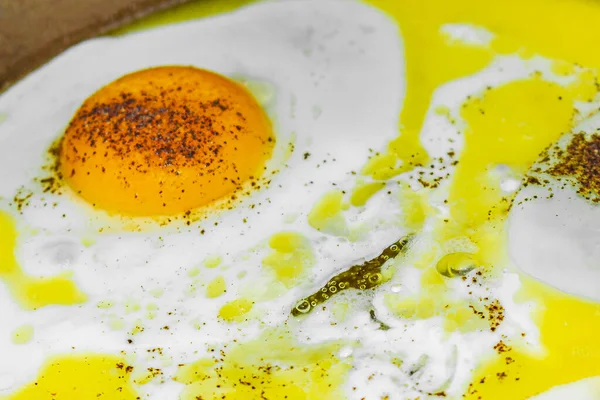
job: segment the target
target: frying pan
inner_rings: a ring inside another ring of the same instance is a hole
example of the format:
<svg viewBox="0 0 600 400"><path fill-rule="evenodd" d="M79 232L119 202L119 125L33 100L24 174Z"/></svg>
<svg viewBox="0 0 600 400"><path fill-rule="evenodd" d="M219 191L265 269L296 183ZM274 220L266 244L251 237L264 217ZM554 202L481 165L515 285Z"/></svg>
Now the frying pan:
<svg viewBox="0 0 600 400"><path fill-rule="evenodd" d="M27 0L0 0L0 92L22 77L70 46L88 38L106 33L155 12L190 1L190 0Z"/></svg>

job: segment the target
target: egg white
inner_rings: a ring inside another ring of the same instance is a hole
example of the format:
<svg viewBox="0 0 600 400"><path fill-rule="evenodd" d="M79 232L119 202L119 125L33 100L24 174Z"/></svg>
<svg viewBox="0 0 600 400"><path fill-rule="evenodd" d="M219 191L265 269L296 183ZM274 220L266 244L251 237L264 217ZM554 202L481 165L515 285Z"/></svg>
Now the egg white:
<svg viewBox="0 0 600 400"><path fill-rule="evenodd" d="M590 377L571 383L557 386L543 393L531 398L531 400L558 400L566 398L575 398L579 400L594 400L600 397L600 377Z"/></svg>
<svg viewBox="0 0 600 400"><path fill-rule="evenodd" d="M516 198L515 205L511 212L509 231L509 251L515 263L528 274L562 291L594 300L600 300L600 289L597 284L600 279L600 270L597 265L600 249L597 244L600 237L598 229L600 222L600 208L577 193L577 187L571 182L563 180L559 181L556 177L544 173L531 175L548 182L544 186L530 185L521 189ZM600 114L596 113L562 136L556 144L564 151L573 138L573 134L583 133L587 136L597 133L600 126ZM544 155L540 155L538 162L533 165L531 170L538 168L545 169L561 161L552 157L550 162L542 162Z"/></svg>

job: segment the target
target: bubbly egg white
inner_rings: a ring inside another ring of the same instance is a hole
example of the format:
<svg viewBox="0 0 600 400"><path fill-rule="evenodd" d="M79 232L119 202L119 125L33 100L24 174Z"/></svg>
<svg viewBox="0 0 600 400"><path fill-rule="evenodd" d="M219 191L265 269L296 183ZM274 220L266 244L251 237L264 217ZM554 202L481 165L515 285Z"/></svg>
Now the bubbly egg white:
<svg viewBox="0 0 600 400"><path fill-rule="evenodd" d="M81 43L41 68L0 97L0 111L8 116L0 125L0 150L0 175L0 198L7 205L18 190L39 174L44 153L83 100L101 86L129 72L146 67L169 64L194 65L272 87L272 96L263 102L274 123L278 147L270 169L277 170L269 186L250 195L232 210L223 211L184 229L98 233L103 224L110 231L110 218L70 197L33 192L30 206L15 214L19 232L17 255L22 268L31 275L46 277L69 272L79 288L89 297L84 305L64 307L52 306L26 312L13 302L6 286L0 286L0 351L11 363L0 362L0 394L7 394L35 378L39 367L49 355L76 352L125 353L135 361L164 370L163 380L136 388L148 399L176 399L183 386L169 379L180 365L208 355L207 347L255 338L266 328L286 323L301 343L311 344L337 339L345 342L337 357L352 364L344 387L348 399L380 399L435 398L434 393L443 391L450 398L461 397L479 361L488 356L499 339L525 333L532 348L539 346L537 329L531 318L532 305L512 301L520 284L518 275L507 266L493 287L465 286L454 280L447 283L457 298L490 296L499 299L505 310L504 321L497 331L444 332L442 316L419 320L401 320L390 311L383 300L386 293L419 293L422 273L409 255L388 263L399 272L371 294L344 293L353 310L340 322L332 306L301 319L287 319L296 301L320 288L333 274L370 257L411 231L400 223L406 210L401 209L402 181L416 188L419 176L412 171L390 181L365 204L342 212L353 238L319 232L308 224L308 214L324 193L336 190L350 192L365 161L397 135L398 114L404 92L402 40L396 25L375 10L351 1L263 3L223 16L176 25L117 38L103 38ZM528 77L537 70L547 79L562 82L566 78L553 75L548 62L540 58L499 57L484 71L436 89L421 132L421 141L434 159L462 146L460 107L469 96L481 94L486 87ZM280 231L298 231L310 241L316 264L290 289L266 272L261 260L269 253L268 238ZM448 186L443 182L426 200L437 210L411 244L411 252L420 253L436 245L432 225L447 215ZM230 324L216 318L223 304L242 297L257 300L245 322ZM480 46L488 43L492 34L477 27L457 24L444 26L443 31L452 38ZM12 344L9 338L22 325L33 325L34 339L23 345ZM210 300L205 294L210 283L221 276L226 283L226 292ZM441 175L439 165L418 168L414 171ZM508 192L518 189L509 174L503 178ZM162 356L147 357L147 350L164 347ZM145 331L131 335L139 321ZM447 172L453 173L451 161L443 161Z"/></svg>

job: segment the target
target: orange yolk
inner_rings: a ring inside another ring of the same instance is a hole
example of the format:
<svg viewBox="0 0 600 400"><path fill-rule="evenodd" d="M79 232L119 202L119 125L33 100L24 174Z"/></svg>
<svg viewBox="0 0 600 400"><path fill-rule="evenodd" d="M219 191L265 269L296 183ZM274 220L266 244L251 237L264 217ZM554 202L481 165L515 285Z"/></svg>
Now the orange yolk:
<svg viewBox="0 0 600 400"><path fill-rule="evenodd" d="M60 172L71 188L92 205L108 212L134 216L154 216L178 214L211 203L240 189L244 182L255 179L261 174L275 144L270 122L264 111L250 93L238 83L215 73L192 67L158 67L131 73L105 86L88 98L79 109L68 126L61 144L59 164Z"/></svg>

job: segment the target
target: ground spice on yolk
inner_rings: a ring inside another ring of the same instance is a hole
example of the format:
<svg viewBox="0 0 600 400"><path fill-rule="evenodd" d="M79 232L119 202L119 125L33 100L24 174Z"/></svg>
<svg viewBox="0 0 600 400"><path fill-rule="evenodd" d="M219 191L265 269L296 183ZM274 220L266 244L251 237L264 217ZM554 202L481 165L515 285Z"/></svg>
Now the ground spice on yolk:
<svg viewBox="0 0 600 400"><path fill-rule="evenodd" d="M112 213L137 216L174 215L209 204L240 189L245 182L256 179L264 169L265 162L271 155L274 143L270 121L258 103L245 88L223 76L198 68L173 66L152 68L129 74L103 87L86 100L76 113L66 130L60 146L59 173L81 197L94 206Z"/></svg>

